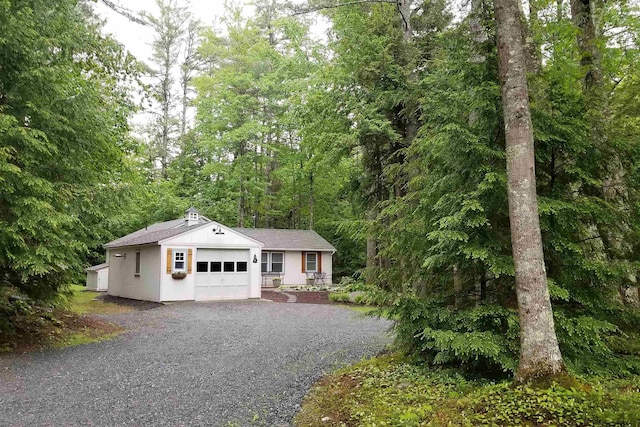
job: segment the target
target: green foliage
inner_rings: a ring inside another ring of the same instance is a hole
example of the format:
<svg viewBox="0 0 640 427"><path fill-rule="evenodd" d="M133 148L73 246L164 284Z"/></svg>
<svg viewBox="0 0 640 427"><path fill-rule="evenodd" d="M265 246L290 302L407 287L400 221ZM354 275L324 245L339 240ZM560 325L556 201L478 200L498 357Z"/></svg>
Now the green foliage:
<svg viewBox="0 0 640 427"><path fill-rule="evenodd" d="M572 385L563 386L556 382L540 388L515 386L507 382L493 383L466 379L452 372L427 370L411 364L394 355L368 360L323 378L307 397L295 421L299 426L346 426L369 425L410 426L562 426L637 426L640 413L640 390L637 376L623 380L600 378L590 378L583 384L575 380L569 381Z"/></svg>
<svg viewBox="0 0 640 427"><path fill-rule="evenodd" d="M349 299L349 293L347 292L331 292L329 295L329 300L335 302L350 302Z"/></svg>
<svg viewBox="0 0 640 427"><path fill-rule="evenodd" d="M102 222L118 204L112 197L117 190L124 151L129 149L127 119L132 107L127 95L129 76L136 71L133 62L113 40L102 37L93 17L83 3L67 0L55 2L41 1L4 1L0 2L0 27L4 28L0 41L0 55L3 64L0 71L0 287L13 286L30 297L41 300L51 299L68 284L80 278L88 249L103 242L108 233Z"/></svg>
<svg viewBox="0 0 640 427"><path fill-rule="evenodd" d="M397 324L398 342L410 353L434 365L460 366L467 371L489 375L508 375L517 367L519 334L506 186L504 139L491 8L483 6L478 17L486 37L479 41L469 30L469 21L442 29L429 37L428 60L422 65L419 83L421 118L419 134L403 152L405 161L398 168L407 176L406 192L379 203L377 246L382 267L372 271ZM597 112L582 84L585 72L577 52L576 30L570 21L556 16L554 4L541 4L533 36L543 39L550 56L542 65L541 72L531 76L530 89L536 145L536 171L546 266L559 341L566 363L573 372L637 373L637 363L614 351L611 338L640 325L637 309L622 306L619 289L636 284L638 262L636 222L636 171L638 136L633 130L638 124L619 103L622 98L634 105L614 80L605 82L607 112ZM613 64L627 63L615 43L601 45L606 71L628 82L634 81L638 70L631 63L623 69ZM638 25L628 22L614 5L602 9L612 22L624 22L625 30L637 35ZM634 59L638 52L635 46L623 49ZM362 60L361 51L349 54L352 61ZM394 29L385 29L386 36L393 39ZM383 70L393 67L386 61Z"/></svg>

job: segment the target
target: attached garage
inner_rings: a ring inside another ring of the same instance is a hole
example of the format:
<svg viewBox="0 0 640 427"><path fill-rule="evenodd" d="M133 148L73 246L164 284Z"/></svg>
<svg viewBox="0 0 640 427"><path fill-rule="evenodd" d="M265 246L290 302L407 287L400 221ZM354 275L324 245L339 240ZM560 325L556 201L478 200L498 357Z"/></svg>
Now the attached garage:
<svg viewBox="0 0 640 427"><path fill-rule="evenodd" d="M248 299L250 294L250 276L249 272L250 250L238 249L198 249L196 257L195 290L195 300Z"/></svg>
<svg viewBox="0 0 640 427"><path fill-rule="evenodd" d="M108 268L108 291L110 295L134 299L153 301L194 301L254 299L261 298L261 286L277 278L283 284L302 284L317 280L324 284L331 284L331 258L336 249L313 230L234 229L203 217L193 207L185 212L184 218L153 224L106 244ZM93 286L98 286L97 273L91 272L88 282Z"/></svg>
<svg viewBox="0 0 640 427"><path fill-rule="evenodd" d="M196 300L200 301L249 299L261 297L261 276L259 260L263 244L256 240L221 224L199 215L195 209L189 209L183 219L154 224L105 245L110 263L109 294L126 298L154 301L175 301Z"/></svg>

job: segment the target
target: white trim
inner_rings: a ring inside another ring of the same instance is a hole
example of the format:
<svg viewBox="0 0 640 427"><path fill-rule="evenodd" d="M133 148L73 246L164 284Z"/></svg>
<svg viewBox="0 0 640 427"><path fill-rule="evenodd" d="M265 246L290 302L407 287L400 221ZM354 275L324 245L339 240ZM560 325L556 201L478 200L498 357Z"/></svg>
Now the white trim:
<svg viewBox="0 0 640 427"><path fill-rule="evenodd" d="M196 248L211 249L244 249L255 248L262 249L258 246L254 245L253 246L240 244L232 244L204 243L175 242L177 243L170 243L171 247L175 246Z"/></svg>
<svg viewBox="0 0 640 427"><path fill-rule="evenodd" d="M141 267L142 261L141 256L141 252L142 251L138 250L134 252L134 276L136 277L140 277L141 271Z"/></svg>
<svg viewBox="0 0 640 427"><path fill-rule="evenodd" d="M265 245L263 243L246 235L236 231L222 224L212 221L200 226L186 230L184 232L158 241L156 244L161 245L170 243L171 245L178 244L183 244L179 243L172 242L170 241L177 238L187 234L201 229L207 226L219 226L223 229L225 233L229 232L254 242L261 248ZM206 247L206 245L197 245L199 246ZM223 247L220 245L216 245L216 247ZM248 246L237 246L246 248Z"/></svg>
<svg viewBox="0 0 640 427"><path fill-rule="evenodd" d="M187 248L171 248L172 250L172 258L171 271L172 273L177 272L185 272L185 274L188 270L188 252ZM183 253L183 259L181 260L185 266L181 269L179 269L175 268L176 259L176 255L179 253Z"/></svg>
<svg viewBox="0 0 640 427"><path fill-rule="evenodd" d="M260 256L267 255L267 271L262 272L262 259L260 259L260 270L261 274L267 274L274 273L285 274L285 255L284 251L262 251ZM273 263L272 254L277 253L282 255L282 261L278 263L282 264L282 271L272 271Z"/></svg>
<svg viewBox="0 0 640 427"><path fill-rule="evenodd" d="M289 251L310 252L331 252L332 254L336 252L336 250L334 249L309 249L287 248L273 248L263 247L262 249L265 251Z"/></svg>
<svg viewBox="0 0 640 427"><path fill-rule="evenodd" d="M320 254L321 257L321 253L317 252L309 251L308 252L304 252L305 270L306 273L314 273L319 271L318 268L318 255ZM309 264L308 256L312 254L315 256L315 267L314 269L310 269L308 268Z"/></svg>

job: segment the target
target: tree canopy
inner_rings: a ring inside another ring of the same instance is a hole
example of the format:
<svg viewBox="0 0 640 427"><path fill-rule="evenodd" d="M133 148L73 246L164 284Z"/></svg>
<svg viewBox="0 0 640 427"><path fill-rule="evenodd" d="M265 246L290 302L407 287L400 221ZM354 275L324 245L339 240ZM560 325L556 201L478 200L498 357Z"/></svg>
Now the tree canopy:
<svg viewBox="0 0 640 427"><path fill-rule="evenodd" d="M48 299L79 278L83 267L99 258L101 243L150 223L175 218L191 204L209 217L236 227L313 228L336 246L333 282L360 280L395 319L398 345L424 363L451 366L486 375L512 375L517 369L522 329L516 280L519 251L514 243L513 175L506 168L513 156L512 123L504 93L506 79L504 37L495 5L474 0L461 12L445 1L315 3L293 10L282 0L258 0L252 17L232 5L216 26L204 26L174 1L158 0L158 10L136 18L152 27L156 35L149 65L140 66L112 39L104 37L87 1L0 0L0 244L0 286L17 288L31 297ZM539 290L548 290L559 347L570 372L639 372L638 360L627 354L640 324L637 275L640 264L640 120L639 10L635 2L531 1L526 12L508 0L508 18L518 17L524 72L519 76L530 119L532 158L523 175L537 199L524 217L537 219L542 252L538 261ZM143 88L150 103L141 109L155 117L141 129L130 129L134 91ZM315 12L329 21L326 39L315 39L310 25Z"/></svg>

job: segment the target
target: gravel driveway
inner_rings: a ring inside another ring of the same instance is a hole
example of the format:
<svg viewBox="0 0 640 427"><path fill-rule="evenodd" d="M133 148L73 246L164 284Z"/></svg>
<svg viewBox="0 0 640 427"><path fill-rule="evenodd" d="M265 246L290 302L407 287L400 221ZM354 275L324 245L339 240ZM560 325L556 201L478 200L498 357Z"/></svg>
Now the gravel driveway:
<svg viewBox="0 0 640 427"><path fill-rule="evenodd" d="M100 426L133 425L173 426L186 425L241 426L289 426L310 386L324 373L378 353L391 340L388 321L370 318L338 306L263 302L219 302L215 303L180 303L149 310L101 317L133 329L113 340L60 350L22 355L0 356L0 425L20 426L51 425L95 425Z"/></svg>

